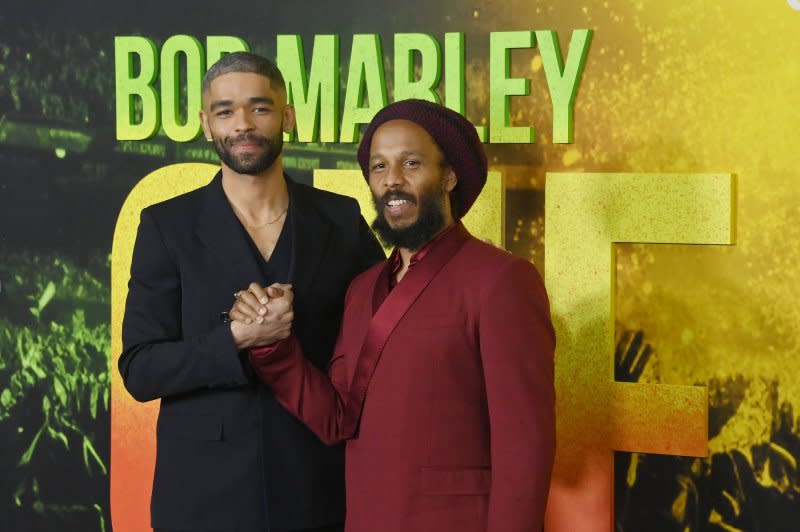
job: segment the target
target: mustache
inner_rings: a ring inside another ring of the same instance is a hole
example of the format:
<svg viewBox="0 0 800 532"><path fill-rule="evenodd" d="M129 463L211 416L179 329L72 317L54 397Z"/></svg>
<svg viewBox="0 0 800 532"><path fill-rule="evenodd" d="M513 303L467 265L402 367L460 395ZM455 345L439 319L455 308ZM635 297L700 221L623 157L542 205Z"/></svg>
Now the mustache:
<svg viewBox="0 0 800 532"><path fill-rule="evenodd" d="M392 200L405 200L411 203L416 204L416 198L412 195L408 193L400 191L389 191L382 195L378 200L379 203L385 204Z"/></svg>
<svg viewBox="0 0 800 532"><path fill-rule="evenodd" d="M268 140L264 137L255 133L250 132L234 137L227 137L225 140L225 144L229 146L233 146L240 143L252 143L260 145L264 145Z"/></svg>

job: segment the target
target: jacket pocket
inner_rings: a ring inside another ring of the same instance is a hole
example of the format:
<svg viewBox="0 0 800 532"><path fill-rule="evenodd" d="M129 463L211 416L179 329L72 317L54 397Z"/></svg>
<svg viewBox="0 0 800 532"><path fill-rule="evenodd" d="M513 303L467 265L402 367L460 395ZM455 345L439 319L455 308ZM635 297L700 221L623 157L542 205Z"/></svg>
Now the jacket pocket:
<svg viewBox="0 0 800 532"><path fill-rule="evenodd" d="M209 414L163 414L159 415L157 426L157 438L203 441L221 441L223 436L223 424L222 419L219 415Z"/></svg>
<svg viewBox="0 0 800 532"><path fill-rule="evenodd" d="M484 495L489 493L491 484L491 469L488 465L481 467L460 468L440 467L421 467L419 473L419 489L421 494L436 495Z"/></svg>

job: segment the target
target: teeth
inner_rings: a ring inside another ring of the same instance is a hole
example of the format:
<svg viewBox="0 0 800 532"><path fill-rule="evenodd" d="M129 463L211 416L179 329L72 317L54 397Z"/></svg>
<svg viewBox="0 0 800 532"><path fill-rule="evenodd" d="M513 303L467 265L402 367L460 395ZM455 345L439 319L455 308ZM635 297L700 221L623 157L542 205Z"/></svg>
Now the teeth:
<svg viewBox="0 0 800 532"><path fill-rule="evenodd" d="M390 207L394 207L402 205L408 202L406 201L408 200L396 199L395 200L391 200L387 203Z"/></svg>

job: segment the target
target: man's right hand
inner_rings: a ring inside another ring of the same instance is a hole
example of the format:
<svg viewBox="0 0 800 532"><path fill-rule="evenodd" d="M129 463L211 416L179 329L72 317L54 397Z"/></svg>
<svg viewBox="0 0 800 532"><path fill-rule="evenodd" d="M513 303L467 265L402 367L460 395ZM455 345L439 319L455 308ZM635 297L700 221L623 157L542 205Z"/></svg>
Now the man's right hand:
<svg viewBox="0 0 800 532"><path fill-rule="evenodd" d="M229 313L232 320L231 325L231 330L237 349L244 349L256 346L270 345L289 336L293 319L293 294L291 285L276 283L267 287L262 287L256 283L252 283L247 289L237 292L236 299Z"/></svg>

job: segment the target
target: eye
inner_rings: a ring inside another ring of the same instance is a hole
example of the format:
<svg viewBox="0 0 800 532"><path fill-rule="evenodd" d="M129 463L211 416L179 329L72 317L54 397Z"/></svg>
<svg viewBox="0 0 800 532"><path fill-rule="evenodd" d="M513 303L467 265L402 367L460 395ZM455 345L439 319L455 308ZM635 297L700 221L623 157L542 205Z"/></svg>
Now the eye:
<svg viewBox="0 0 800 532"><path fill-rule="evenodd" d="M370 168L371 171L377 171L381 170L385 168L385 163L381 162L378 162L373 164Z"/></svg>
<svg viewBox="0 0 800 532"><path fill-rule="evenodd" d="M260 106L253 108L253 112L257 113L258 114L262 114L267 113L271 111L268 107Z"/></svg>
<svg viewBox="0 0 800 532"><path fill-rule="evenodd" d="M420 164L421 163L417 160L412 159L404 161L405 166L411 168L415 168L419 166Z"/></svg>
<svg viewBox="0 0 800 532"><path fill-rule="evenodd" d="M220 110L215 113L215 116L219 118L224 118L230 116L232 113L232 111L228 109L222 109L224 110Z"/></svg>

